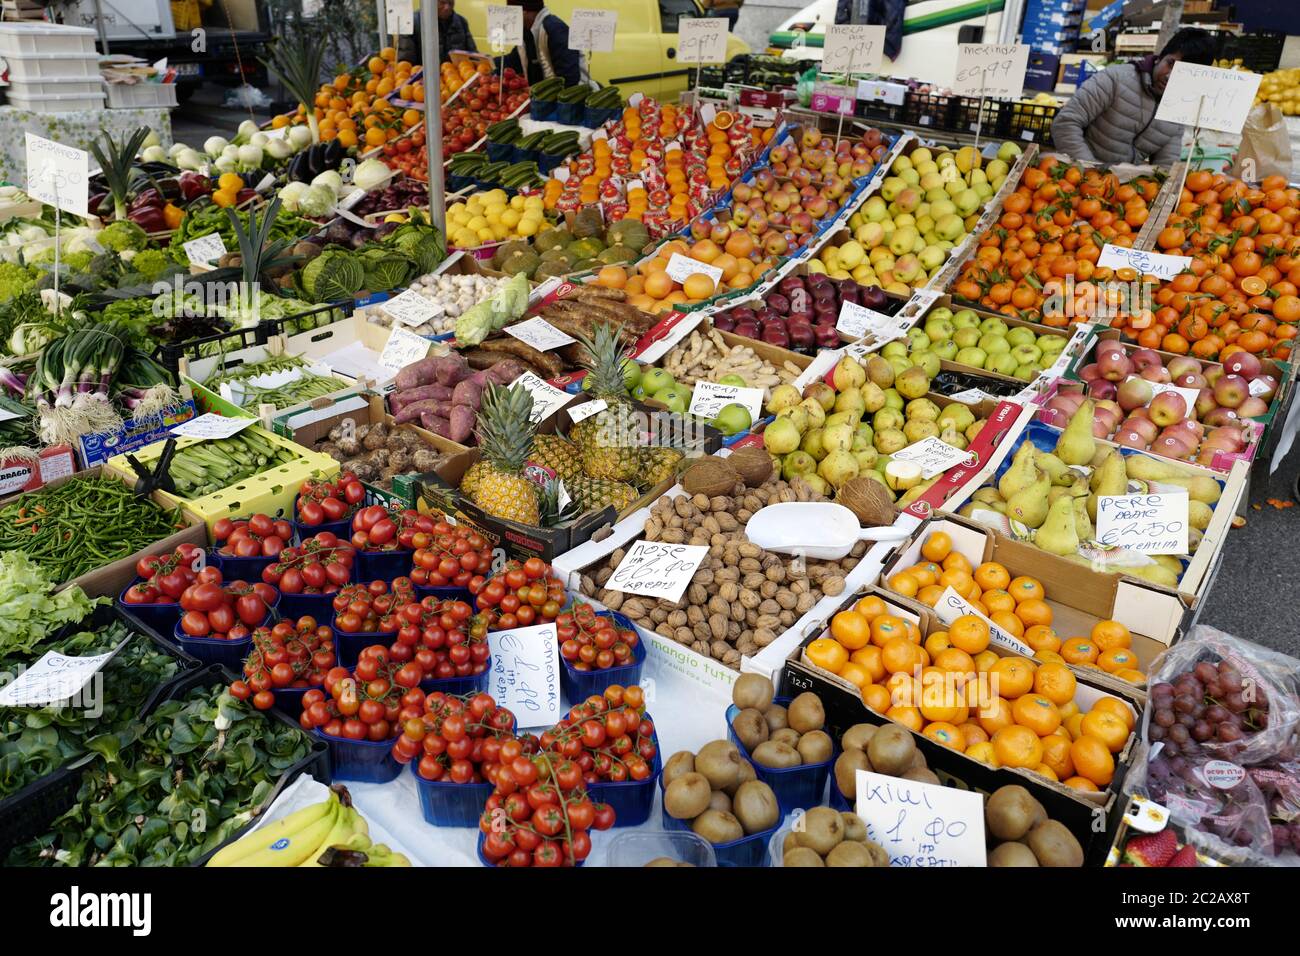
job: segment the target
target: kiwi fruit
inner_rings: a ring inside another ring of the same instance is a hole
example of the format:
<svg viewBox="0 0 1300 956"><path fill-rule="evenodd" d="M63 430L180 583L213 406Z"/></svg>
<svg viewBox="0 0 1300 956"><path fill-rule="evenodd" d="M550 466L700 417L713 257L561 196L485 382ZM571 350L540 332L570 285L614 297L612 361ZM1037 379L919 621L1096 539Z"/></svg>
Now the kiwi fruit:
<svg viewBox="0 0 1300 956"><path fill-rule="evenodd" d="M902 775L903 779L935 785L941 785L942 782L935 773L927 768L911 768Z"/></svg>
<svg viewBox="0 0 1300 956"><path fill-rule="evenodd" d="M928 764L925 755L920 749L916 749L913 754L910 769L917 770L921 770L928 769Z"/></svg>
<svg viewBox="0 0 1300 956"><path fill-rule="evenodd" d="M801 736L800 732L788 727L772 732L769 739L773 741L785 744L793 748L797 748L798 742Z"/></svg>
<svg viewBox="0 0 1300 956"><path fill-rule="evenodd" d="M745 762L735 745L726 740L716 740L705 745L696 755L694 764L696 772L701 774L706 778L712 789L725 789L736 783L741 764Z"/></svg>
<svg viewBox="0 0 1300 956"><path fill-rule="evenodd" d="M658 857L650 861L643 865L648 868L671 867L675 867L679 865L677 861L667 857Z"/></svg>
<svg viewBox="0 0 1300 956"><path fill-rule="evenodd" d="M824 857L844 839L845 827L839 812L824 806L810 808L803 816L800 822L802 829L795 829L798 846L810 848Z"/></svg>
<svg viewBox="0 0 1300 956"><path fill-rule="evenodd" d="M1003 842L988 854L987 863L988 867L1038 867L1039 863L1033 852L1021 842Z"/></svg>
<svg viewBox="0 0 1300 956"><path fill-rule="evenodd" d="M730 787L724 788L724 792L733 798L738 789L746 782L757 779L757 776L753 765L747 760L743 760L740 766L736 782Z"/></svg>
<svg viewBox="0 0 1300 956"><path fill-rule="evenodd" d="M783 705L771 704L764 712L764 716L771 733L779 730L788 728L788 723L787 710Z"/></svg>
<svg viewBox="0 0 1300 956"><path fill-rule="evenodd" d="M702 774L691 772L677 778L664 789L663 805L666 812L675 819L687 820L695 818L709 808L712 790L707 779Z"/></svg>
<svg viewBox="0 0 1300 956"><path fill-rule="evenodd" d="M916 748L911 733L903 727L891 724L880 727L868 743L867 754L872 766L877 772L891 776L900 776L911 768Z"/></svg>
<svg viewBox="0 0 1300 956"><path fill-rule="evenodd" d="M815 730L802 735L796 747L803 764L811 764L822 763L830 760L833 753L833 742L830 736L821 730Z"/></svg>
<svg viewBox="0 0 1300 956"><path fill-rule="evenodd" d="M825 712L820 698L812 692L805 692L794 699L787 707L787 716L789 727L802 734L822 729L825 723Z"/></svg>
<svg viewBox="0 0 1300 956"><path fill-rule="evenodd" d="M888 854L881 845L873 841L867 840L864 844L873 858L876 867L890 867L890 861Z"/></svg>
<svg viewBox="0 0 1300 956"><path fill-rule="evenodd" d="M755 748L768 739L769 735L769 728L761 711L753 708L747 708L740 711L733 720L731 726L741 743L748 752L752 752Z"/></svg>
<svg viewBox="0 0 1300 956"><path fill-rule="evenodd" d="M742 825L736 817L729 812L707 809L693 820L692 829L695 833L714 845L728 843L741 839L745 835Z"/></svg>
<svg viewBox="0 0 1300 956"><path fill-rule="evenodd" d="M800 766L802 762L799 752L787 744L775 741L767 741L757 746L752 755L753 761L758 765L773 769L782 769Z"/></svg>
<svg viewBox="0 0 1300 956"><path fill-rule="evenodd" d="M739 821L747 834L752 834L773 828L781 818L777 800L770 786L764 782L756 780L747 782L737 790L733 803L732 812Z"/></svg>
<svg viewBox="0 0 1300 956"><path fill-rule="evenodd" d="M990 834L1001 841L1019 841L1034 825L1034 799L1027 789L1018 785L1007 785L998 789L988 798L985 809L986 823Z"/></svg>
<svg viewBox="0 0 1300 956"><path fill-rule="evenodd" d="M739 675L733 687L733 703L739 708L744 709L753 708L763 713L772 703L775 691L772 681L768 678L753 672Z"/></svg>
<svg viewBox="0 0 1300 956"><path fill-rule="evenodd" d="M680 751L673 754L664 765L662 771L662 780L665 787L684 774L694 772L694 754L688 751Z"/></svg>
<svg viewBox="0 0 1300 956"><path fill-rule="evenodd" d="M865 751L868 745L878 728L876 725L860 723L852 726L841 736L841 746L845 751L850 750Z"/></svg>
<svg viewBox="0 0 1300 956"><path fill-rule="evenodd" d="M865 770L871 772L873 768L866 754L859 750L849 750L845 749L836 760L833 768L836 787L842 796L851 801L855 800L857 791L856 770Z"/></svg>
<svg viewBox="0 0 1300 956"><path fill-rule="evenodd" d="M728 812L733 812L732 799L725 791L712 791L709 803L708 808Z"/></svg>
<svg viewBox="0 0 1300 956"><path fill-rule="evenodd" d="M1035 827L1028 834L1027 843L1040 865L1046 867L1082 867L1084 859L1083 850L1077 840L1064 825L1057 821L1049 819Z"/></svg>
<svg viewBox="0 0 1300 956"><path fill-rule="evenodd" d="M855 813L848 811L841 811L841 817L844 824L846 841L854 841L860 843L868 842L869 837L865 822Z"/></svg>
<svg viewBox="0 0 1300 956"><path fill-rule="evenodd" d="M783 867L822 867L826 865L821 856L810 848L797 846L783 852Z"/></svg>
<svg viewBox="0 0 1300 956"><path fill-rule="evenodd" d="M783 854L787 854L794 848L798 846L795 833L792 831L788 831L783 838L782 847Z"/></svg>
<svg viewBox="0 0 1300 956"><path fill-rule="evenodd" d="M827 856L825 862L827 867L852 867L861 868L874 866L874 860L870 852L863 843L849 840L844 840L834 847Z"/></svg>

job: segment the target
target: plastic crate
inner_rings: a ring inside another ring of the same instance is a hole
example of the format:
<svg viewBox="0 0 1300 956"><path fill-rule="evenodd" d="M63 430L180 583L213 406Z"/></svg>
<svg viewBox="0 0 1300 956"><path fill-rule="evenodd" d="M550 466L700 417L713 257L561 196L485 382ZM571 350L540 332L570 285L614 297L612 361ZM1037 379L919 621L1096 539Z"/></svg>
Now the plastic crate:
<svg viewBox="0 0 1300 956"><path fill-rule="evenodd" d="M23 80L11 78L6 95L12 97L41 99L47 97L93 97L102 93L102 81L97 77L74 75L51 76L37 79Z"/></svg>
<svg viewBox="0 0 1300 956"><path fill-rule="evenodd" d="M324 522L318 525L312 526L305 525L295 519L291 521L295 529L298 541L305 541L319 533L326 531L333 533L342 541L349 541L352 533L351 518L335 522ZM295 500L293 515L297 513Z"/></svg>
<svg viewBox="0 0 1300 956"><path fill-rule="evenodd" d="M334 779L376 783L385 783L396 779L402 771L402 766L392 755L391 751L396 738L380 741L354 740L328 735L317 729L313 733L328 745Z"/></svg>
<svg viewBox="0 0 1300 956"><path fill-rule="evenodd" d="M530 119L540 122L556 121L556 115L558 104L555 100L540 100L535 98L530 100L529 109Z"/></svg>
<svg viewBox="0 0 1300 956"><path fill-rule="evenodd" d="M8 57L12 54L39 55L74 53L97 55L95 44L98 35L94 29L28 21L0 22L0 56Z"/></svg>
<svg viewBox="0 0 1300 956"><path fill-rule="evenodd" d="M214 638L192 637L183 633L179 620L173 627L172 635L177 644L187 653L205 664L222 666L236 673L242 672L243 662L252 648L253 642L251 636L238 640L227 640Z"/></svg>
<svg viewBox="0 0 1300 956"><path fill-rule="evenodd" d="M499 864L491 862L485 855L483 851L485 840L485 835L480 832L476 846L476 853L481 864L486 867L499 868L504 868L504 862ZM580 861L575 861L575 868L581 867L585 864L585 860Z"/></svg>
<svg viewBox="0 0 1300 956"><path fill-rule="evenodd" d="M18 109L39 113L67 113L103 109L104 95L102 91L96 94L59 94L24 96L11 90L7 94L8 105Z"/></svg>
<svg viewBox="0 0 1300 956"><path fill-rule="evenodd" d="M379 632L359 632L349 633L340 631L334 624L333 616L331 613L329 624L334 635L334 646L338 665L350 669L355 667L361 651L370 645L381 644L387 648L397 640L396 632L391 633Z"/></svg>
<svg viewBox="0 0 1300 956"><path fill-rule="evenodd" d="M779 823L774 827L725 843L712 845L718 867L762 867L767 865L769 842L772 836L779 828ZM679 820L669 815L666 810L661 810L663 828L668 831L692 831L689 821ZM661 776L659 786L661 797L664 789Z"/></svg>
<svg viewBox="0 0 1300 956"><path fill-rule="evenodd" d="M99 81L100 75L97 54L80 52L47 54L42 52L34 54L9 52L3 55L8 65L10 82L39 80L53 78L83 77Z"/></svg>
<svg viewBox="0 0 1300 956"><path fill-rule="evenodd" d="M126 593L131 587L146 580L138 577L119 594L115 601L116 607L129 617L150 628L159 634L172 634L181 614L179 603L127 604L124 599Z"/></svg>
<svg viewBox="0 0 1300 956"><path fill-rule="evenodd" d="M426 597L433 597L440 601L464 601L474 608L474 597L467 588L448 586L437 587L416 585L415 590L417 599L422 601Z"/></svg>
<svg viewBox="0 0 1300 956"><path fill-rule="evenodd" d="M562 659L561 686L565 699L571 703L581 702L591 695L600 695L611 685L631 686L639 683L647 653L644 639L639 639L633 650L633 663L609 668L603 670L581 671L574 669L567 660ZM618 627L636 631L635 626L629 618L617 612L599 611L596 616L612 619Z"/></svg>
<svg viewBox="0 0 1300 956"><path fill-rule="evenodd" d="M665 830L660 832L626 831L615 835L610 842L606 855L606 866L622 868L643 867L658 858L676 859L681 863L702 868L718 866L712 845L691 831Z"/></svg>
<svg viewBox="0 0 1300 956"><path fill-rule="evenodd" d="M260 325L256 327L241 328L208 336L192 338L181 342L160 345L154 351L152 357L162 365L174 376L179 376L180 358L185 357L193 361L208 355L235 351L262 343L259 339Z"/></svg>
<svg viewBox="0 0 1300 956"><path fill-rule="evenodd" d="M426 695L436 692L441 692L448 695L461 696L482 692L488 692L491 671L490 667L480 674L464 677L440 678L428 678L421 681L419 687Z"/></svg>
<svg viewBox="0 0 1300 956"><path fill-rule="evenodd" d="M662 771L662 755L658 750L659 741L656 733L651 737L656 746L656 754L652 764L651 776L639 781L591 783L585 787L592 801L608 803L615 811L614 828L638 826L648 821L654 802L656 784ZM648 712L645 717L650 718Z"/></svg>
<svg viewBox="0 0 1300 956"><path fill-rule="evenodd" d="M1048 141L1053 122L1060 108L1047 104L1013 102L1003 104L1003 110L1009 114L1010 126L1006 137L1042 143Z"/></svg>
<svg viewBox="0 0 1300 956"><path fill-rule="evenodd" d="M397 577L408 576L412 566L413 550L397 549L396 550L375 552L357 551L354 557L354 566L359 580L367 581L376 580L391 581Z"/></svg>
<svg viewBox="0 0 1300 956"><path fill-rule="evenodd" d="M176 84L147 82L134 84L106 83L108 108L113 109L144 108L173 108L177 106Z"/></svg>
<svg viewBox="0 0 1300 956"><path fill-rule="evenodd" d="M282 593L278 607L282 618L296 620L305 615L313 616L319 622L328 622L334 615L333 603L334 594L288 594ZM350 582L356 578L354 573Z"/></svg>
<svg viewBox="0 0 1300 956"><path fill-rule="evenodd" d="M747 750L732 728L732 723L741 710L733 704L728 706L726 713L729 739L753 766L758 779L768 784L776 796L783 816L797 809L805 809L822 804L826 789L826 784L836 757L834 750L831 758L823 762L779 769L767 768L754 763ZM775 698L774 703L785 706L791 702L791 698Z"/></svg>
<svg viewBox="0 0 1300 956"><path fill-rule="evenodd" d="M444 781L431 781L421 777L417 770L418 759L410 762L410 771L416 782L422 814L427 823L441 827L477 827L486 803L494 788L491 783L458 784Z"/></svg>

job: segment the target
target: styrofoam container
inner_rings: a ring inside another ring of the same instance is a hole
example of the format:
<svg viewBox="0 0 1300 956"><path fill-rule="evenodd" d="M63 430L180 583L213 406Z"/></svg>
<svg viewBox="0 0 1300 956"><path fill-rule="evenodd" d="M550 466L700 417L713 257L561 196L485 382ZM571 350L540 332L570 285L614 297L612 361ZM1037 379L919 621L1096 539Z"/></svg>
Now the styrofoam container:
<svg viewBox="0 0 1300 956"><path fill-rule="evenodd" d="M10 82L77 76L98 80L100 76L98 54L86 53L31 54L10 52L3 55L8 67Z"/></svg>
<svg viewBox="0 0 1300 956"><path fill-rule="evenodd" d="M151 83L137 84L106 84L108 105L109 109L144 108L172 108L178 105L175 84Z"/></svg>
<svg viewBox="0 0 1300 956"><path fill-rule="evenodd" d="M96 94L22 96L11 91L7 95L8 104L16 108L41 113L63 113L104 108L104 94L101 88Z"/></svg>
<svg viewBox="0 0 1300 956"><path fill-rule="evenodd" d="M102 81L97 77L87 77L75 75L48 76L40 79L22 80L11 78L10 86L6 92L9 97L79 96L90 96L102 94Z"/></svg>
<svg viewBox="0 0 1300 956"><path fill-rule="evenodd" d="M97 34L95 29L28 21L0 23L0 55L7 56L11 53L48 55L62 53L95 53L95 42Z"/></svg>

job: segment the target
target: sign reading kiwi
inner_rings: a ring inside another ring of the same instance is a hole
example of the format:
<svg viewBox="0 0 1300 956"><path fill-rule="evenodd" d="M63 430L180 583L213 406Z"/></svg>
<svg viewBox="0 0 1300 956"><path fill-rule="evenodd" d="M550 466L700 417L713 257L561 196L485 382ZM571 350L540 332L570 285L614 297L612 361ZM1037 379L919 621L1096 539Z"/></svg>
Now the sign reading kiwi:
<svg viewBox="0 0 1300 956"><path fill-rule="evenodd" d="M894 867L984 867L987 862L984 828L983 798L979 793L888 776L864 770L857 770L856 814L865 821L869 838L884 847Z"/></svg>

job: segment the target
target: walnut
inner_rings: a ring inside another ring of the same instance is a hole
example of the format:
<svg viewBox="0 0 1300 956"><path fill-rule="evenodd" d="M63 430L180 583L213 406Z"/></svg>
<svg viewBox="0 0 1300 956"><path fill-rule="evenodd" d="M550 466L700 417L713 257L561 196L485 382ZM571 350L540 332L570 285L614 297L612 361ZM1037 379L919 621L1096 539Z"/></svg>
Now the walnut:
<svg viewBox="0 0 1300 956"><path fill-rule="evenodd" d="M729 604L735 602L738 598L740 594L740 589L738 585L732 582L727 582L722 585L718 593L718 595L721 599Z"/></svg>
<svg viewBox="0 0 1300 956"><path fill-rule="evenodd" d="M837 596L843 592L845 585L845 579L840 576L832 576L823 580L821 589L826 596Z"/></svg>
<svg viewBox="0 0 1300 956"><path fill-rule="evenodd" d="M809 591L799 595L796 603L795 610L801 615L811 609L817 602L816 597Z"/></svg>
<svg viewBox="0 0 1300 956"><path fill-rule="evenodd" d="M727 618L723 615L715 613L709 617L708 624L710 632L715 639L721 639L726 637L728 622Z"/></svg>
<svg viewBox="0 0 1300 956"><path fill-rule="evenodd" d="M753 639L759 648L764 647L770 644L775 640L777 635L773 630L766 628L756 628L753 633Z"/></svg>
<svg viewBox="0 0 1300 956"><path fill-rule="evenodd" d="M751 609L759 606L761 599L759 595L754 590L746 589L740 592L740 603L746 609Z"/></svg>
<svg viewBox="0 0 1300 956"><path fill-rule="evenodd" d="M694 641L694 632L688 627L678 627L673 632L672 637L679 643L689 645Z"/></svg>

